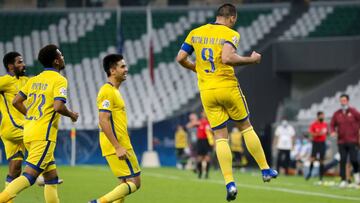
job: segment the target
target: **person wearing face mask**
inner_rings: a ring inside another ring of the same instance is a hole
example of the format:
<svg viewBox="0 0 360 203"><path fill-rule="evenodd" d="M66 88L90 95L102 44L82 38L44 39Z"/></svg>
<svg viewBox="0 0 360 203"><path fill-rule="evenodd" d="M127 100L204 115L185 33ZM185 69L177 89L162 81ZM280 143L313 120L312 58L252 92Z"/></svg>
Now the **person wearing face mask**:
<svg viewBox="0 0 360 203"><path fill-rule="evenodd" d="M346 176L346 165L349 155L353 169L354 179L356 184L360 184L359 164L357 159L358 153L358 149L360 142L360 113L354 108L349 106L349 95L345 94L341 94L340 99L341 109L336 111L333 116L330 124L331 136L337 136L338 147L340 155L340 172L341 180L340 187L347 187Z"/></svg>
<svg viewBox="0 0 360 203"><path fill-rule="evenodd" d="M324 120L325 116L323 112L319 111L317 114L317 120L312 123L309 128L309 132L312 136L312 149L310 161L310 165L309 172L306 177L306 180L309 180L311 176L314 161L316 160L320 162L319 172L319 176L320 182L322 182L324 171L324 160L326 148L326 137L328 133L328 125Z"/></svg>
<svg viewBox="0 0 360 203"><path fill-rule="evenodd" d="M287 120L284 119L278 127L276 128L275 132L274 147L275 145L278 151L277 156L277 163L276 167L278 172L281 166L285 171L285 174L288 174L288 170L290 162L290 153L293 148L294 148L295 136L295 130L292 125L289 124Z"/></svg>

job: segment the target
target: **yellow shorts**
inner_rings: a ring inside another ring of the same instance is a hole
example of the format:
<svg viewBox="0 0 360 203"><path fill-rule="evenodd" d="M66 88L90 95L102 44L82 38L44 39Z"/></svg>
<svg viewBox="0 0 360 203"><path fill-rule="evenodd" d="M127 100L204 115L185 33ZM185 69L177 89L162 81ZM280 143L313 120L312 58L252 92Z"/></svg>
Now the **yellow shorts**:
<svg viewBox="0 0 360 203"><path fill-rule="evenodd" d="M110 167L110 168L114 175L120 179L124 179L139 176L141 171L136 155L133 150L133 149L129 150L128 151L129 155L128 159L124 160L120 160L116 155L117 154L113 154L105 156L106 159Z"/></svg>
<svg viewBox="0 0 360 203"><path fill-rule="evenodd" d="M8 161L13 160L23 160L24 157L25 147L22 139L16 139L16 140L4 138L5 137L1 137L2 140L4 145L5 150L6 158Z"/></svg>
<svg viewBox="0 0 360 203"><path fill-rule="evenodd" d="M240 87L230 87L228 88L220 88L216 89L204 90L200 91L200 95L204 110L206 114L209 121L210 125L213 130L222 128L226 126L228 120L239 121L243 121L247 119L249 115L249 111L247 105L245 97L242 93Z"/></svg>
<svg viewBox="0 0 360 203"><path fill-rule="evenodd" d="M28 152L28 156L26 160L26 165L32 168L41 173L41 172L45 173L52 170L56 169L54 154L54 152L56 144L55 142L47 141L33 141L25 143L25 146Z"/></svg>

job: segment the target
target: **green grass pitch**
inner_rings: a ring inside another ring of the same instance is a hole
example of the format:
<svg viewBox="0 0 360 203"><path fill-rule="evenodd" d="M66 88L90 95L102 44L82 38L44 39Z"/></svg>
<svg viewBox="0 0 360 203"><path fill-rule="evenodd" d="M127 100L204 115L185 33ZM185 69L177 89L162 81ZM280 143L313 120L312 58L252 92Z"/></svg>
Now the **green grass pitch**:
<svg viewBox="0 0 360 203"><path fill-rule="evenodd" d="M158 169L143 169L141 177L142 179L142 186L139 191L127 197L125 202L130 203L217 203L226 202L225 197L226 193L221 174L219 171L211 171L210 179L206 180L198 180L192 171L181 171L174 168L160 168ZM233 202L252 203L345 203L360 202L360 189L341 189L336 187L314 186L314 180L306 181L300 177L291 177L281 176L270 183L263 183L259 171L243 173L236 172L235 177L238 184L239 193L237 199ZM62 203L85 203L91 199L98 197L114 188L118 182L106 166L77 166L75 167L59 166L59 176L64 179L64 183L59 186L59 195ZM43 189L35 185L18 195L14 202L17 203L43 203ZM5 166L0 166L0 175L5 178L7 169ZM0 188L3 189L3 183Z"/></svg>

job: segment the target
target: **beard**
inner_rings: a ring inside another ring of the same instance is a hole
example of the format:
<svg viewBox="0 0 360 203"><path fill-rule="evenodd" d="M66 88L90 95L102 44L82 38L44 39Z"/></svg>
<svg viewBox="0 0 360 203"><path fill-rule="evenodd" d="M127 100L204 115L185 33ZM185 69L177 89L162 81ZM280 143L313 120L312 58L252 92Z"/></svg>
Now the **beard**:
<svg viewBox="0 0 360 203"><path fill-rule="evenodd" d="M15 74L17 77L24 76L25 76L25 72L27 72L25 70L27 69L23 68L22 70L16 69L14 70Z"/></svg>

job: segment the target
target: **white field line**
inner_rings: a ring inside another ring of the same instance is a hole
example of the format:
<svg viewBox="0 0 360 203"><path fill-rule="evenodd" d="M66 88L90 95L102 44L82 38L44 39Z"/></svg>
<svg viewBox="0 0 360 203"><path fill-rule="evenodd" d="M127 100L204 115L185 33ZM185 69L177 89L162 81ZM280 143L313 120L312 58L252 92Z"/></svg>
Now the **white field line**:
<svg viewBox="0 0 360 203"><path fill-rule="evenodd" d="M238 188L239 187L254 189L258 189L272 191L282 192L301 195L313 196L326 198L331 199L349 200L356 201L360 201L360 197L353 197L336 195L325 193L315 192L311 192L300 190L290 189L275 187L259 186L255 185L243 184L237 184ZM182 180L199 182L208 183L220 184L223 185L225 181L215 180L211 180L201 181L197 179L185 179L177 176L161 174L153 173L147 173L149 172L143 174L146 176L150 176L159 178L170 179Z"/></svg>

